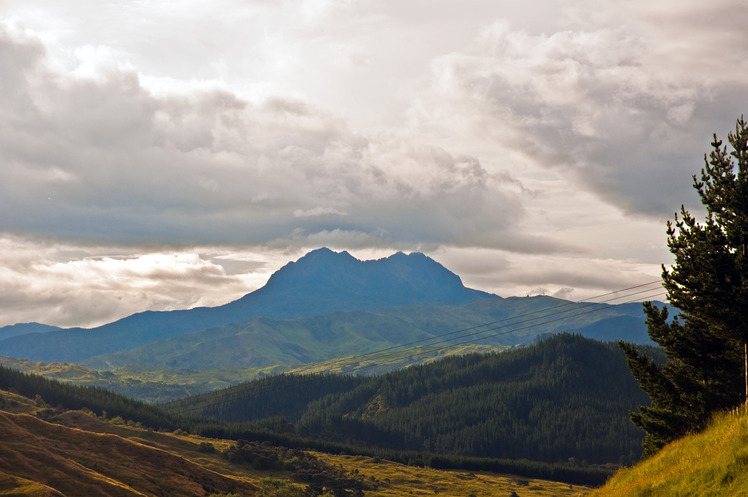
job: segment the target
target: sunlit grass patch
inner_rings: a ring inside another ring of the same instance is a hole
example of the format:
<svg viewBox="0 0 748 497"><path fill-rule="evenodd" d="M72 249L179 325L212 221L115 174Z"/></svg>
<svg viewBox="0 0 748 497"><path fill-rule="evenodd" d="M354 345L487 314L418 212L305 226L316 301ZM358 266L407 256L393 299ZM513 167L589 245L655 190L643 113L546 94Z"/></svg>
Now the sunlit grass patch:
<svg viewBox="0 0 748 497"><path fill-rule="evenodd" d="M705 432L686 437L667 446L658 454L631 468L621 470L603 487L592 493L591 496L611 496L641 497L661 495L674 496L704 496L748 495L748 412L743 409L734 413L718 415Z"/></svg>

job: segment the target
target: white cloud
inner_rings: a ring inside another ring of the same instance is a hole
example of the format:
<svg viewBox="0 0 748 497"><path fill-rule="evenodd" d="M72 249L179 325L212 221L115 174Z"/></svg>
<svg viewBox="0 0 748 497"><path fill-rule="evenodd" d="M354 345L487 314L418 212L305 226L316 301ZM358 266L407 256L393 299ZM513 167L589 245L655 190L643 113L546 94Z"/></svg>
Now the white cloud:
<svg viewBox="0 0 748 497"><path fill-rule="evenodd" d="M133 70L110 64L94 78L49 73L42 65L20 58L3 70L23 73L27 81L40 81L39 85L20 85L18 90L30 105L23 117L14 111L16 99L5 98L0 103L16 125L0 144L5 160L13 160L13 167L2 169L4 209L18 209L21 215L3 220L0 228L110 243L135 242L260 243L300 236L317 236L336 230L361 232L378 243L415 242L425 236L424 243L497 243L497 235L514 225L522 212L510 188L490 177L475 157L455 155L413 137L390 133L370 136L356 135L341 121L301 101L275 97L257 106L221 89L158 97L146 90ZM19 47L7 31L1 41L8 51L27 51L39 42L25 41ZM317 214L345 213L342 221ZM320 198L328 204L320 212ZM44 53L37 49L37 63Z"/></svg>
<svg viewBox="0 0 748 497"><path fill-rule="evenodd" d="M549 295L572 300L592 299L602 301L602 295L608 292L632 287L646 283L645 292L633 295L626 299L614 301L617 303L649 299L663 299L662 289L658 283L661 265L633 260L610 259L578 254L514 254L492 249L461 249L443 248L433 254L434 258L461 276L464 284L469 287L478 288L503 296ZM630 295L638 290L633 290L620 295Z"/></svg>
<svg viewBox="0 0 748 497"><path fill-rule="evenodd" d="M742 111L748 86L748 7L738 0L641 2L572 0L542 2L415 0L406 2L293 0L277 2L231 0L147 2L8 0L0 7L0 172L0 232L6 232L0 278L3 295L0 322L39 320L59 324L97 323L136 310L194 306L226 301L262 284L272 270L321 244L377 258L396 250L422 250L442 261L471 285L508 296L538 290L577 297L658 276L658 263L669 260L664 241L664 220L682 203L692 206L697 199L689 184L714 131L723 136Z"/></svg>
<svg viewBox="0 0 748 497"><path fill-rule="evenodd" d="M196 247L190 250L148 251L124 247L100 246L77 247L6 235L0 238L0 247L6 256L0 264L0 326L20 322L42 322L65 326L92 326L105 323L145 309L165 310L218 305L231 301L263 285L271 273L281 265L281 261L260 251L228 252L218 249Z"/></svg>
<svg viewBox="0 0 748 497"><path fill-rule="evenodd" d="M457 133L491 142L497 148L521 151L536 167L565 169L567 178L599 193L600 198L630 211L663 214L685 201L690 175L701 166L699 160L716 125L713 108L736 101L736 85L748 90L744 50L742 63L735 64L734 45L709 46L723 64L724 76L695 69L704 59L704 53L688 42L677 44L684 52L673 58L675 37L684 32L652 32L632 19L630 23L537 34L515 29L505 20L487 27L471 48L439 57L433 64L431 86L409 113L413 124L439 137ZM738 116L722 115L723 128Z"/></svg>

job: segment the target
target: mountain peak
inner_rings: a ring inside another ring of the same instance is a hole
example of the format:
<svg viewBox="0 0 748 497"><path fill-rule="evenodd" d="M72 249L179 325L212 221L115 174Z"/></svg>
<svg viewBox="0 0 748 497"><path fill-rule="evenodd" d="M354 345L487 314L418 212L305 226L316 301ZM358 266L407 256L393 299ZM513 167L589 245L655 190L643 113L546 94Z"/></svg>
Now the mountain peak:
<svg viewBox="0 0 748 497"><path fill-rule="evenodd" d="M431 258L419 252L408 254L398 252L382 259L362 261L354 257L346 251L336 252L328 248L321 248L309 252L294 262L288 263L270 277L267 284L257 292L264 294L279 294L279 298L294 300L295 305L305 301L318 307L317 312L307 307L305 313L317 313L348 309L369 309L425 302L444 304L457 304L488 297L486 293L465 288L459 277ZM240 300L251 298L252 293Z"/></svg>
<svg viewBox="0 0 748 497"><path fill-rule="evenodd" d="M359 261L346 251L336 252L326 247L321 247L323 248L316 249L309 252L300 258L295 263L291 261L288 265L302 263L337 262L335 263L340 263L344 261Z"/></svg>
<svg viewBox="0 0 748 497"><path fill-rule="evenodd" d="M257 317L280 319L317 316L341 311L368 310L424 303L455 305L496 296L464 287L459 277L432 259L420 253L406 254L400 252L379 260L360 261L347 252L336 252L326 247L311 251L296 261L287 264L272 275L265 286L233 302L217 307L165 312L147 312L136 314L93 330L84 331L54 331L45 335L45 340L24 340L25 336L13 336L0 341L0 353L37 360L80 361L89 357L136 347L175 336L233 323L245 322Z"/></svg>

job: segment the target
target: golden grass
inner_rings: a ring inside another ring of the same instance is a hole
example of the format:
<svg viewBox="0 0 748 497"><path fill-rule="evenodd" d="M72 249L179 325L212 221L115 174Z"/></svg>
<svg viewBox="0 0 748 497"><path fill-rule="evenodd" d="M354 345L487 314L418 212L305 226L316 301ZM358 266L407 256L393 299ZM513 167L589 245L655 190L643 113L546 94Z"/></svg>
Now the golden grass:
<svg viewBox="0 0 748 497"><path fill-rule="evenodd" d="M13 436L0 442L0 496L119 495L156 495L158 485L168 489L168 495L206 495L200 486L191 486L190 477L197 477L199 481L224 492L232 491L244 496L252 495L257 487L261 488L269 479L288 480L293 474L288 471L259 471L246 465L229 463L221 454L233 441L209 439L185 434L162 433L110 422L79 411L68 411L57 418L64 426L53 425L27 415L10 414L7 409L0 412L0 431ZM452 471L413 467L374 458L334 455L315 452L313 454L324 462L348 472L374 478L379 482L378 489L365 491L366 497L393 497L434 496L467 497L510 496L513 492L522 497L574 497L588 495L590 488L556 482L482 472ZM12 407L15 412L32 413L40 409L27 399L4 392L7 407ZM215 454L199 451L200 442L209 442L216 448ZM72 491L78 485L79 492Z"/></svg>
<svg viewBox="0 0 748 497"><path fill-rule="evenodd" d="M587 495L591 489L587 487L557 482L482 472L454 471L414 467L392 462L379 460L361 456L346 456L315 453L313 454L331 465L339 465L348 471L355 471L366 477L374 477L381 483L378 489L366 491L366 497L401 497L442 495L453 497L467 497L471 495L478 497L510 496L513 492L522 497L575 497Z"/></svg>
<svg viewBox="0 0 748 497"><path fill-rule="evenodd" d="M591 493L589 497L614 497L618 496L635 497L658 496L708 497L748 495L748 411L742 409L736 413L719 415L704 433L688 436L665 447L661 452L631 468L618 471L605 486Z"/></svg>
<svg viewBox="0 0 748 497"><path fill-rule="evenodd" d="M62 494L40 483L4 473L0 471L0 496L5 497L64 497Z"/></svg>
<svg viewBox="0 0 748 497"><path fill-rule="evenodd" d="M0 471L12 479L6 478L6 495L119 496L163 495L176 496L207 496L214 492L223 493L235 492L243 495L254 495L257 487L248 482L237 480L210 470L175 453L132 441L110 433L99 433L49 423L25 414L11 414L0 410L0 431L2 438L0 445ZM40 485L55 490L60 493L41 493Z"/></svg>

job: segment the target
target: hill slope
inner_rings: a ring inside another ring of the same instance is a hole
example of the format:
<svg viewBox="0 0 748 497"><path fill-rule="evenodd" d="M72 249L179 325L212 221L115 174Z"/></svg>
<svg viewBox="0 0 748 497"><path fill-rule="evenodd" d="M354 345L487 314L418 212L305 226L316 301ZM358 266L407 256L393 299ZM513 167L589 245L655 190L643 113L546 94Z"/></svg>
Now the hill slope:
<svg viewBox="0 0 748 497"><path fill-rule="evenodd" d="M530 347L497 354L456 357L375 377L320 376L316 378L292 376L274 377L184 399L166 405L176 413L209 416L233 422L281 416L294 424L281 426L283 430L292 429L302 436L361 446L398 450L422 451L494 458L509 458L553 462L572 459L598 464L637 460L641 452L642 433L628 420L628 412L648 400L626 368L622 352L613 344L606 344L562 333Z"/></svg>
<svg viewBox="0 0 748 497"><path fill-rule="evenodd" d="M686 437L670 444L657 454L631 468L621 470L603 487L590 494L595 497L640 497L660 495L671 496L714 497L748 495L748 412L743 408L739 414L718 416L706 432Z"/></svg>
<svg viewBox="0 0 748 497"><path fill-rule="evenodd" d="M15 488L13 495L38 495L61 496L112 496L163 495L189 497L234 492L252 496L258 491L254 485L215 473L174 454L113 435L98 434L49 423L28 415L17 415L0 411L0 431L3 435L0 451L0 480Z"/></svg>
<svg viewBox="0 0 748 497"><path fill-rule="evenodd" d="M42 333L61 330L61 328L37 323L21 323L12 325L0 327L0 341L8 338L36 333Z"/></svg>
<svg viewBox="0 0 748 497"><path fill-rule="evenodd" d="M429 350L463 342L476 342L497 347L532 343L539 336L566 331L579 333L592 338L615 339L624 337L633 343L649 343L640 304L612 305L569 302L548 297L487 299L456 305L419 304L368 311L351 311L291 320L260 318L183 335L126 351L87 359L83 364L102 369L134 365L167 368L206 369L264 367L276 365L300 365L349 356L357 356L416 342ZM400 348L384 355L375 355L382 364L394 358L409 356L416 352Z"/></svg>
<svg viewBox="0 0 748 497"><path fill-rule="evenodd" d="M459 277L423 254L413 253L408 255L400 253L375 261L359 261L346 252L337 253L325 248L310 252L295 262L289 263L274 274L265 286L233 302L217 307L165 312L143 312L91 330L78 329L60 330L32 336L14 336L0 341L0 355L41 361L78 362L94 356L126 350L187 333L259 317L282 319L325 314L345 310L365 310L424 302L440 304L457 304L494 296L464 287Z"/></svg>
<svg viewBox="0 0 748 497"><path fill-rule="evenodd" d="M310 476L321 477L332 487L323 495L358 495L344 486L364 486L366 497L404 497L439 494L460 497L475 495L509 495L517 492L524 497L578 497L589 490L585 487L515 476L474 471L449 471L403 465L366 457L313 453L253 442L245 443L238 454L238 444L227 440L209 439L146 430L74 411L56 414L53 418L64 426L54 426L30 416L18 415L18 411L32 412L33 401L0 390L0 397L14 413L0 411L0 428L7 443L4 449L1 443L0 495L24 497L63 497L107 495L117 486L126 495L189 495L206 495L200 491L214 479L216 495L226 496L229 489L244 497L255 495L297 497L307 497L320 493L304 491ZM55 451L60 434L63 438L65 461ZM282 464L284 468L258 469L273 462ZM121 457L137 450L144 457L133 458ZM252 462L239 460L241 455L250 457ZM49 485L62 480L57 490ZM215 452L203 450L203 446L216 448ZM91 441L101 442L92 447L86 443ZM104 462L90 460L97 456ZM78 450L71 444L79 442ZM32 441L41 445L32 447Z"/></svg>

